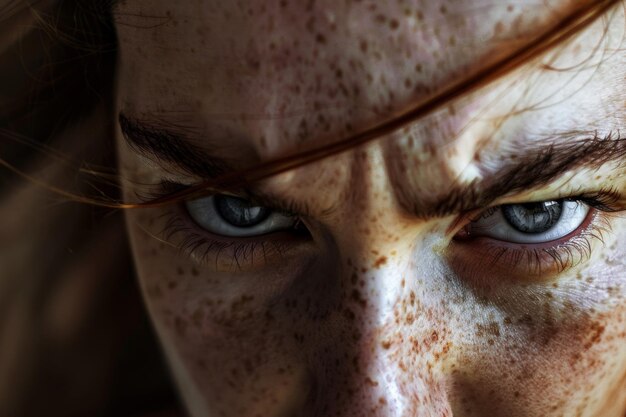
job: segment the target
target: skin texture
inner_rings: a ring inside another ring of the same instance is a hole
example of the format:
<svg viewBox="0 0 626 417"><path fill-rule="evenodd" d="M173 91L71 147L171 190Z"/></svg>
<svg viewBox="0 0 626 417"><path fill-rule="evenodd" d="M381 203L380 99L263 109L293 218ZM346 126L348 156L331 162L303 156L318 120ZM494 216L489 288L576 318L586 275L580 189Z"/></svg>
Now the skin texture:
<svg viewBox="0 0 626 417"><path fill-rule="evenodd" d="M602 240L589 236L589 256L573 249L564 270L544 268L542 272L508 258L494 259L493 240L459 241L453 238L468 218L430 215L428 209L451 190L467 188L472 181L496 179L498 170L534 145L579 140L577 132L608 132L624 129L624 10L620 8L564 46L491 86L371 144L263 181L259 188L279 200L287 197L309 210L301 216L310 233L309 239L273 234L249 250L187 255L177 248L186 233L160 234L170 217L184 210L184 206L127 211L128 229L146 302L189 413L193 416L582 416L622 417L626 409L626 268L624 248L626 221L621 213L600 213L592 220L603 229ZM117 108L129 116L191 131L193 145L242 167L338 139L381 121L541 31L568 9L569 2L359 1L190 1L138 0L117 5L116 18L121 48ZM490 205L546 200L609 187L624 192L624 162L571 171L540 188L517 190ZM165 179L190 185L201 180L139 156L123 142L120 132L118 143L126 194L131 200L138 190L130 184L155 184Z"/></svg>

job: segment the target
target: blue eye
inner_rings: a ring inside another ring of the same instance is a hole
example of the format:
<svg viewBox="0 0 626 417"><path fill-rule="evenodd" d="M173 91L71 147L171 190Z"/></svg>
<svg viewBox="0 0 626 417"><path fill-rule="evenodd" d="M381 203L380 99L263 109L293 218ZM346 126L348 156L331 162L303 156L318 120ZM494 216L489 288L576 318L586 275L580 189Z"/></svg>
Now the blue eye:
<svg viewBox="0 0 626 417"><path fill-rule="evenodd" d="M197 199L186 202L186 208L191 218L201 227L211 233L229 237L249 237L258 236L292 228L297 223L297 217L263 207L254 205L249 201L238 197L223 195L216 195Z"/></svg>
<svg viewBox="0 0 626 417"><path fill-rule="evenodd" d="M579 228L586 220L590 210L590 206L580 201L562 200L505 205L492 209L468 226L469 235L490 237L499 240L513 243L528 244L544 243L561 239L567 236Z"/></svg>
<svg viewBox="0 0 626 417"><path fill-rule="evenodd" d="M530 234L535 234L547 232L551 229L558 223L562 216L565 202L561 201L548 201L544 202L507 205L501 207L502 214L507 222L515 229L520 232Z"/></svg>
<svg viewBox="0 0 626 417"><path fill-rule="evenodd" d="M271 215L271 211L266 208L252 205L251 203L244 199L228 196L216 195L213 200L217 214L226 222L235 227L242 228L248 228L253 227L263 222Z"/></svg>

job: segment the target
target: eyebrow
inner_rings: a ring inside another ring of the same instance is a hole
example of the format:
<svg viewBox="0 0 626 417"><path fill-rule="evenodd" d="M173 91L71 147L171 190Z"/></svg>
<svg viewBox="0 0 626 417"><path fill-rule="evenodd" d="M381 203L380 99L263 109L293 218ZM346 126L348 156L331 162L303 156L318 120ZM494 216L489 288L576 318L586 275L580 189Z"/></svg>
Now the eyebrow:
<svg viewBox="0 0 626 417"><path fill-rule="evenodd" d="M184 173L203 178L217 178L222 175L236 170L235 165L223 158L219 158L212 155L204 149L194 145L191 139L192 134L190 130L173 124L167 124L162 122L144 121L137 120L120 113L118 119L120 127L126 142L133 151L156 163L165 163L174 166Z"/></svg>
<svg viewBox="0 0 626 417"><path fill-rule="evenodd" d="M527 149L520 149L518 154L508 154L507 165L495 172L486 173L485 167L477 166L484 175L484 179L476 179L468 184L453 184L444 196L428 200L423 194L417 195L415 190L408 190L402 187L397 194L401 205L411 214L422 218L439 217L466 212L488 207L500 198L542 188L549 185L566 173L584 169L598 170L607 164L622 163L615 169L621 169L626 161L626 139L622 139L618 133L610 132L602 136L595 132L562 132L550 135L551 142L546 144L543 140L540 145L529 144Z"/></svg>
<svg viewBox="0 0 626 417"><path fill-rule="evenodd" d="M553 139L558 137L562 140L532 147L519 156L510 156L508 165L497 172L486 175L486 179L475 180L468 184L453 184L445 195L430 199L414 190L400 187L396 194L401 206L415 217L422 218L442 217L487 207L500 197L547 186L565 173L584 168L598 169L609 163L626 160L626 140L613 132L601 137L596 133L570 132L550 135ZM185 130L160 123L155 124L130 118L120 113L119 122L123 135L130 148L139 154L158 163L165 162L188 174L209 180L214 180L229 174L236 174L238 169L232 162L212 155L204 149L195 146ZM300 202L291 201L287 195L282 203L274 196L264 196L252 189L245 189L246 193L255 201L274 208L280 208L291 211L296 206L298 214L307 214L312 211Z"/></svg>

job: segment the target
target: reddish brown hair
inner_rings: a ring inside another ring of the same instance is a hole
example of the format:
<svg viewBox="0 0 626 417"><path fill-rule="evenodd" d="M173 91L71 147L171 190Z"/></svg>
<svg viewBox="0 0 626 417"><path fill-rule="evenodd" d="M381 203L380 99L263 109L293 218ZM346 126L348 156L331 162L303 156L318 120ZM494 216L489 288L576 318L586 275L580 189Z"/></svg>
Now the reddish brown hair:
<svg viewBox="0 0 626 417"><path fill-rule="evenodd" d="M449 85L432 95L424 98L405 111L394 115L382 123L349 137L260 164L237 172L233 172L182 191L141 203L124 203L99 189L101 197L95 198L77 194L29 175L4 155L0 155L0 165L71 200L105 207L124 208L153 207L170 203L202 193L232 189L285 172L348 150L381 137L421 118L464 96L482 88L542 56L570 39L619 4L622 0L596 0L574 3L570 11L554 24L502 58ZM86 2L81 6L74 6L75 10L65 11L61 16L82 16L71 24L67 21L58 21L53 25L43 12L37 11L36 6L42 2L37 2L22 10L0 10L0 21L5 14L14 17L26 12L32 14L42 30L58 42L65 43L65 53L80 55L89 52L89 59L77 58L83 66L93 71L86 83L99 87L94 90L76 84L76 80L86 80L74 74L79 65L50 66L44 76L39 76L44 82L27 94L21 95L22 99L0 104L0 120L16 120L21 111L34 111L27 106L52 88L74 99L75 110L66 125L103 98L108 97L112 85L115 43L111 20L112 1L100 2ZM78 170L97 179L98 183L107 182L109 186L115 176L97 166L83 167ZM91 95L83 95L82 91L91 91ZM61 2L60 11L68 6ZM57 11L48 16L56 16Z"/></svg>

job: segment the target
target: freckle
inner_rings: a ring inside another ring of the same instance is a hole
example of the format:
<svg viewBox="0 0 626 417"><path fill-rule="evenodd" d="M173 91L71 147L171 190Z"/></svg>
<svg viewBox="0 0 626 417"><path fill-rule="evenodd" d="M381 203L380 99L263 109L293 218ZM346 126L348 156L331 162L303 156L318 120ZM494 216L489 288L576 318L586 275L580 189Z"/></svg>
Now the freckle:
<svg viewBox="0 0 626 417"><path fill-rule="evenodd" d="M259 59L250 57L247 60L248 67L255 71L259 71L259 70L261 67L261 62Z"/></svg>
<svg viewBox="0 0 626 417"><path fill-rule="evenodd" d="M447 7L444 5L442 5L440 9L440 11L442 14L446 14L447 12Z"/></svg>
<svg viewBox="0 0 626 417"><path fill-rule="evenodd" d="M326 43L326 39L324 35L318 33L316 37L316 42L321 43L319 44L324 44Z"/></svg>
<svg viewBox="0 0 626 417"><path fill-rule="evenodd" d="M392 343L389 341L383 341L381 344L382 348L386 350L387 350L391 347Z"/></svg>
<svg viewBox="0 0 626 417"><path fill-rule="evenodd" d="M363 53L367 53L368 49L368 42L365 40L361 40L360 43L360 48Z"/></svg>
<svg viewBox="0 0 626 417"><path fill-rule="evenodd" d="M387 263L387 258L386 256L382 256L378 258L374 264L374 267L378 268Z"/></svg>
<svg viewBox="0 0 626 417"><path fill-rule="evenodd" d="M168 282L168 289L172 290L176 288L177 286L177 282L173 281L169 281L171 282Z"/></svg>
<svg viewBox="0 0 626 417"><path fill-rule="evenodd" d="M198 268L197 270L195 267L192 267L192 268L191 272L193 276L198 276L199 274Z"/></svg>
<svg viewBox="0 0 626 417"><path fill-rule="evenodd" d="M377 386L379 385L378 382L375 381L368 377L367 377L365 382L367 382L365 383L371 386Z"/></svg>
<svg viewBox="0 0 626 417"><path fill-rule="evenodd" d="M393 30L394 30L398 29L399 25L399 24L398 20L394 19L392 19L389 24L390 28Z"/></svg>
<svg viewBox="0 0 626 417"><path fill-rule="evenodd" d="M184 275L184 271L182 267L178 266L180 267L177 267L177 274L180 275Z"/></svg>
<svg viewBox="0 0 626 417"><path fill-rule="evenodd" d="M413 323L415 319L414 315L411 313L409 313L406 318L405 321L406 324L409 325L413 324Z"/></svg>
<svg viewBox="0 0 626 417"><path fill-rule="evenodd" d="M387 20L386 16L385 16L382 14L378 14L375 19L377 23L381 23L382 24L386 22Z"/></svg>
<svg viewBox="0 0 626 417"><path fill-rule="evenodd" d="M350 321L354 321L356 317L355 313L353 311L348 308L347 307L344 311L344 317L345 317Z"/></svg>
<svg viewBox="0 0 626 417"><path fill-rule="evenodd" d="M359 290L358 289L354 289L351 294L351 299L358 303L360 307L364 308L367 304L367 302L362 296Z"/></svg>

